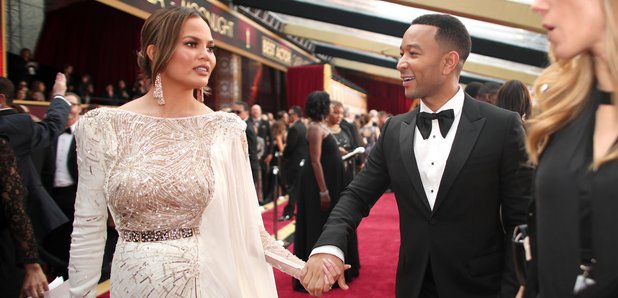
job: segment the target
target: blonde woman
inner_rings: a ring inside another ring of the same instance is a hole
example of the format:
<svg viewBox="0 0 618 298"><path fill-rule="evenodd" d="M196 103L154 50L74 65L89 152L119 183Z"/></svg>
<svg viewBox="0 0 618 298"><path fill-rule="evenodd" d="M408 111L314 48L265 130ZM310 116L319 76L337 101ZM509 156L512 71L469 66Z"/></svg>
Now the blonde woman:
<svg viewBox="0 0 618 298"><path fill-rule="evenodd" d="M544 27L548 30L551 64L537 80L535 87L540 112L531 119L528 131L528 149L530 158L537 166L536 186L538 270L539 295L546 298L564 297L618 297L618 108L616 104L618 90L618 0L536 0L532 5L534 11L542 15Z"/></svg>

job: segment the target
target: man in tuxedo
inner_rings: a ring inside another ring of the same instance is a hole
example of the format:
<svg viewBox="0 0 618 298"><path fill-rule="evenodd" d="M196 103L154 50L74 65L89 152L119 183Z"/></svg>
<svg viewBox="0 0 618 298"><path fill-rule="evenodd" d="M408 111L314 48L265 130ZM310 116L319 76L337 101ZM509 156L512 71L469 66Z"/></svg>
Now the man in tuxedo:
<svg viewBox="0 0 618 298"><path fill-rule="evenodd" d="M297 196L300 195L296 192L300 189L296 186L298 176L301 168L300 164L302 160L307 158L309 153L308 148L308 144L306 138L306 125L301 121L302 111L301 107L296 105L290 108L288 112L289 120L291 124L287 134L287 138L286 145L283 152L283 168L289 188L287 192L289 197L288 203L284 209L282 216L278 219L281 221L290 219L293 217Z"/></svg>
<svg viewBox="0 0 618 298"><path fill-rule="evenodd" d="M0 76L0 135L7 136L11 147L16 156L18 168L26 193L26 210L31 220L35 235L39 243L53 230L69 221L66 216L42 186L40 176L33 163L31 153L36 150L40 150L50 145L57 136L63 132L66 125L67 118L71 105L64 97L66 89L66 82L63 74L58 73L52 90L54 97L50 103L47 112L47 116L40 122L34 123L29 114L18 113L10 107L14 94L14 85L7 79ZM46 251L40 250L41 258L45 261L50 262ZM19 274L19 269L15 270L16 279Z"/></svg>
<svg viewBox="0 0 618 298"><path fill-rule="evenodd" d="M242 101L236 101L232 106L232 112L238 115L241 119L247 123L246 134L251 169L254 182L256 187L256 191L259 190L258 183L259 183L260 169L259 159L257 155L257 137L255 131L252 126L250 126L248 122L249 116L249 108L247 103ZM261 198L261 196L258 191L258 197Z"/></svg>
<svg viewBox="0 0 618 298"><path fill-rule="evenodd" d="M464 25L457 19L448 15L433 14L418 17L404 34L401 46L401 56L398 66L407 98L422 98L420 107L410 112L392 117L386 122L379 140L371 152L365 167L342 194L330 216L301 276L302 283L310 293L318 296L329 289L329 281L324 281L323 263L329 260L338 273L343 271L343 251L347 250L347 239L389 185L395 194L399 210L401 241L396 282L396 297L449 298L514 297L519 289L515 278L509 242L510 233L516 225L525 223L532 175L524 148L524 130L517 114L473 99L465 95L458 83L460 74L471 47L470 37ZM346 289L345 282L340 276L339 284Z"/></svg>
<svg viewBox="0 0 618 298"><path fill-rule="evenodd" d="M263 204L273 200L274 192L273 185L270 184L271 170L270 163L273 157L273 142L270 124L267 120L261 119L262 113L261 105L255 104L251 107L250 116L246 123L253 128L258 139L258 143L263 142L263 151L260 157L258 153L260 160L260 169Z"/></svg>
<svg viewBox="0 0 618 298"><path fill-rule="evenodd" d="M42 186L39 173L35 169L32 161L31 152L48 147L58 135L63 132L66 125L67 118L71 105L64 97L66 86L65 75L58 73L52 91L54 97L48 108L46 118L40 122L34 123L29 114L20 114L10 107L12 103L14 88L11 82L5 78L0 77L0 134L6 135L9 139L9 144L16 154L19 171L27 192L26 207L32 221L37 238L41 240L52 230L67 222L67 218Z"/></svg>
<svg viewBox="0 0 618 298"><path fill-rule="evenodd" d="M65 131L56 138L48 149L41 175L43 184L48 192L70 221L52 232L52 237L46 240L44 246L51 254L59 258L64 263L52 267L57 275L68 276L67 268L69 259L69 254L73 221L74 217L74 207L78 183L77 154L75 140L73 134L76 128L82 110L80 97L76 93L67 92L65 99L72 104L67 120Z"/></svg>

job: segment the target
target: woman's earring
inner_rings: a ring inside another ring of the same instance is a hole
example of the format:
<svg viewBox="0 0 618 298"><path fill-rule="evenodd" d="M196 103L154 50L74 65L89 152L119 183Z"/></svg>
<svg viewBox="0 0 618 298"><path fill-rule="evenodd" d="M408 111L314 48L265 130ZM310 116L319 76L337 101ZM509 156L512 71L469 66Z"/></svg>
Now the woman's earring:
<svg viewBox="0 0 618 298"><path fill-rule="evenodd" d="M197 97L197 100L202 103L204 102L205 93L204 88L205 87L201 87L198 91L199 91L199 93Z"/></svg>
<svg viewBox="0 0 618 298"><path fill-rule="evenodd" d="M165 100L163 96L163 93L161 79L161 75L159 74L157 74L155 81L153 95L159 105L163 105L165 104Z"/></svg>

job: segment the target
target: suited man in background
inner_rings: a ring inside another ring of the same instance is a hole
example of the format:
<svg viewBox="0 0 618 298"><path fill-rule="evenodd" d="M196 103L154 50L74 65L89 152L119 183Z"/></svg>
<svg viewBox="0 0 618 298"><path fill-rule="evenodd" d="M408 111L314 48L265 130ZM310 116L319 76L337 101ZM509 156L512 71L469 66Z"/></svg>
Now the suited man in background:
<svg viewBox="0 0 618 298"><path fill-rule="evenodd" d="M29 114L23 113L18 113L10 107L14 94L14 85L7 79L0 76L0 135L8 136L9 144L16 154L19 172L22 178L26 193L26 210L31 220L37 240L40 244L51 231L68 222L67 217L43 187L40 175L36 170L32 161L32 151L41 150L51 145L57 137L64 131L71 105L64 97L66 90L66 81L63 74L58 73L52 91L54 98L50 103L47 112L47 116L40 122L33 122ZM53 260L45 250L41 250L40 253L42 261L53 262Z"/></svg>
<svg viewBox="0 0 618 298"><path fill-rule="evenodd" d="M291 219L294 215L294 211L299 188L295 186L301 168L300 164L302 160L307 158L309 153L308 148L308 144L306 140L306 134L307 130L305 124L301 121L302 111L301 107L296 105L290 108L288 112L289 120L291 124L288 130L286 144L283 153L283 168L289 188L287 192L289 196L289 200L282 214L279 218L280 221Z"/></svg>
<svg viewBox="0 0 618 298"><path fill-rule="evenodd" d="M249 118L249 107L247 103L242 101L236 101L232 106L232 112L238 115L241 119L247 123L246 131L246 135L248 146L248 151L249 157L253 180L256 187L256 191L259 189L258 184L259 183L260 169L259 159L257 153L257 137L255 131L252 126L250 126L248 122ZM258 191L258 199L261 199L261 195Z"/></svg>
<svg viewBox="0 0 618 298"><path fill-rule="evenodd" d="M274 189L269 180L271 167L270 166L273 156L273 139L270 124L267 120L261 119L262 113L261 105L255 104L251 106L250 115L247 121L248 125L253 128L258 139L258 143L263 142L263 151L261 156L258 154L260 161L260 172L262 195L263 200L262 203L267 203L273 200L274 193Z"/></svg>
<svg viewBox="0 0 618 298"><path fill-rule="evenodd" d="M75 140L73 135L82 110L80 97L76 94L68 91L64 98L71 103L71 108L67 120L65 131L56 138L48 149L41 175L43 184L48 192L70 221L52 232L52 237L45 242L44 246L49 252L63 261L64 265L54 267L54 273L67 277L67 271L72 229L72 225L74 217L74 207L78 182L77 159L77 154Z"/></svg>
<svg viewBox="0 0 618 298"><path fill-rule="evenodd" d="M518 114L473 99L466 95L458 82L463 65L471 49L470 37L464 25L457 19L449 15L433 14L417 17L403 36L398 66L407 98L422 98L420 107L407 113L391 117L383 127L383 131L364 168L341 195L301 275L302 284L314 295L320 295L325 289L323 265L327 258L342 272L343 268L343 251L347 250L347 240L364 216L368 216L371 208L390 185L396 197L400 218L401 243L396 281L396 297L449 298L514 297L519 289L515 276L509 242L509 237L516 225L525 223L531 188L532 169L527 165L527 157L524 146L524 131ZM345 288L345 282L340 278L339 283Z"/></svg>

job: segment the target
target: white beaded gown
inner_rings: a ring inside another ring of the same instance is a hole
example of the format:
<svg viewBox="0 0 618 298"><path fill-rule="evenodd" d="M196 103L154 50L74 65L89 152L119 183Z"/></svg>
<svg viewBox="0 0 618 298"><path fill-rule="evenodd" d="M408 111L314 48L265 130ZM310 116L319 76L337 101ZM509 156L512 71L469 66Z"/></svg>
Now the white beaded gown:
<svg viewBox="0 0 618 298"><path fill-rule="evenodd" d="M69 268L69 283L72 297L95 297L96 286L99 279L105 241L108 206L120 236L113 259L110 289L110 297L277 297L272 268L268 263L293 276L297 277L304 263L274 241L264 229L251 176L245 132L246 124L235 115L221 112L182 118L160 118L143 115L121 109L99 108L88 113L80 119L76 133L78 150L79 180Z"/></svg>

